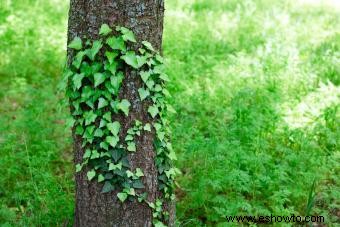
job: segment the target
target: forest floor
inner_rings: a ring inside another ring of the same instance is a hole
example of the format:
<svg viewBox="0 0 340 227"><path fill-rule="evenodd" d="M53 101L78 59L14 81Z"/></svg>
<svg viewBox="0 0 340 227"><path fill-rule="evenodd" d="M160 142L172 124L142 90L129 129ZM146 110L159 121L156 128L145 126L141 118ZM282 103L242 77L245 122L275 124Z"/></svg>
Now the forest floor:
<svg viewBox="0 0 340 227"><path fill-rule="evenodd" d="M178 113L171 117L173 145L178 155L177 167L183 172L177 181L177 216L179 226L228 226L225 215L323 215L329 227L339 223L340 203L339 149L340 131L339 112L340 78L340 3L335 0L322 1L308 0L167 0L166 6L165 26L163 48L171 81L168 86L172 94L170 101ZM72 223L74 204L74 191L71 138L66 119L68 111L57 104L62 95L57 92L65 59L68 2L61 0L6 0L1 2L0 13L0 214L0 226L60 226L66 221Z"/></svg>

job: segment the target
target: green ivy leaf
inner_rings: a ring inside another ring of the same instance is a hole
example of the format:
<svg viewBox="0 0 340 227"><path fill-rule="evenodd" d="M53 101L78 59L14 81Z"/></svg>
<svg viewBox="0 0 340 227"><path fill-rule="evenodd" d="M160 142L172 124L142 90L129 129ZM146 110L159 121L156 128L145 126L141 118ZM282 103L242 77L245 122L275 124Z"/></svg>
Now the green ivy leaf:
<svg viewBox="0 0 340 227"><path fill-rule="evenodd" d="M129 108L131 105L129 101L125 99L121 100L117 105L117 108L123 112L126 116L128 116L129 110Z"/></svg>
<svg viewBox="0 0 340 227"><path fill-rule="evenodd" d="M68 46L69 48L73 49L78 50L82 49L82 41L79 37L75 37L70 43Z"/></svg>
<svg viewBox="0 0 340 227"><path fill-rule="evenodd" d="M94 41L91 49L87 49L86 54L89 58L93 61L95 57L99 51L102 47L103 45L101 41L99 40L95 40L97 41Z"/></svg>
<svg viewBox="0 0 340 227"><path fill-rule="evenodd" d="M87 177L90 182L93 178L94 178L96 174L95 170L91 170L87 172Z"/></svg>
<svg viewBox="0 0 340 227"><path fill-rule="evenodd" d="M78 69L79 69L80 66L82 62L84 55L85 57L86 52L82 51L79 51L76 55L73 62L72 61L72 65Z"/></svg>
<svg viewBox="0 0 340 227"><path fill-rule="evenodd" d="M77 173L81 171L82 169L82 165L81 164L77 164L76 167L76 171Z"/></svg>
<svg viewBox="0 0 340 227"><path fill-rule="evenodd" d="M152 117L152 118L156 118L155 117L159 112L158 107L154 105L153 106L149 106L148 111Z"/></svg>
<svg viewBox="0 0 340 227"><path fill-rule="evenodd" d="M134 142L128 142L127 145L127 150L131 152L136 152L136 146Z"/></svg>
<svg viewBox="0 0 340 227"><path fill-rule="evenodd" d="M134 183L132 185L133 188L137 189L141 189L145 188L145 187L141 181L139 180L138 180L134 181Z"/></svg>
<svg viewBox="0 0 340 227"><path fill-rule="evenodd" d="M104 36L109 34L112 30L107 24L103 24L100 29L99 33L100 35L104 35Z"/></svg>
<svg viewBox="0 0 340 227"><path fill-rule="evenodd" d="M155 84L153 80L148 80L146 83L147 87L152 90L154 85Z"/></svg>
<svg viewBox="0 0 340 227"><path fill-rule="evenodd" d="M121 202L124 202L127 198L128 197L127 193L121 192L116 194L118 195L117 196Z"/></svg>
<svg viewBox="0 0 340 227"><path fill-rule="evenodd" d="M161 73L159 77L161 79L167 82L171 81L170 80L168 76L164 73Z"/></svg>
<svg viewBox="0 0 340 227"><path fill-rule="evenodd" d="M86 149L86 150L83 156L83 159L86 159L90 157L92 152L91 151L90 149Z"/></svg>
<svg viewBox="0 0 340 227"><path fill-rule="evenodd" d="M117 164L110 163L109 166L109 170L114 170L118 169L121 170L122 168L122 163L120 162Z"/></svg>
<svg viewBox="0 0 340 227"><path fill-rule="evenodd" d="M124 27L120 27L116 29L119 31L121 31L123 39L126 41L136 42L136 40L134 35L132 31Z"/></svg>
<svg viewBox="0 0 340 227"><path fill-rule="evenodd" d="M118 52L111 52L107 51L106 50L105 55L107 58L110 64L113 64L111 63L115 62L115 58L119 55Z"/></svg>
<svg viewBox="0 0 340 227"><path fill-rule="evenodd" d="M141 71L140 74L141 77L144 83L146 83L148 79L150 76L150 72L145 71Z"/></svg>
<svg viewBox="0 0 340 227"><path fill-rule="evenodd" d="M98 182L103 182L105 179L105 177L101 174L99 174L98 177Z"/></svg>
<svg viewBox="0 0 340 227"><path fill-rule="evenodd" d="M107 142L111 145L109 146L116 147L117 143L119 142L119 138L116 136L107 136L106 138L106 142Z"/></svg>
<svg viewBox="0 0 340 227"><path fill-rule="evenodd" d="M104 67L106 71L107 70L109 71L113 74L115 74L117 70L118 64L118 62L112 62L111 64L107 63L106 63Z"/></svg>
<svg viewBox="0 0 340 227"><path fill-rule="evenodd" d="M132 171L128 170L126 172L128 178L132 178L134 175L134 173Z"/></svg>
<svg viewBox="0 0 340 227"><path fill-rule="evenodd" d="M124 41L122 37L111 37L107 39L106 43L114 50L120 50L124 52L126 51L126 46Z"/></svg>
<svg viewBox="0 0 340 227"><path fill-rule="evenodd" d="M103 187L101 192L103 193L107 193L113 191L115 189L113 185L108 181L106 181Z"/></svg>
<svg viewBox="0 0 340 227"><path fill-rule="evenodd" d="M135 176L139 177L137 178L144 176L144 175L143 171L139 168L136 168L136 171Z"/></svg>
<svg viewBox="0 0 340 227"><path fill-rule="evenodd" d="M138 91L141 101L142 101L147 98L150 94L149 90L148 89L140 88L139 87Z"/></svg>
<svg viewBox="0 0 340 227"><path fill-rule="evenodd" d="M107 127L111 133L115 136L117 136L119 132L121 126L119 122L117 121L112 122L114 123L109 123L108 122Z"/></svg>
<svg viewBox="0 0 340 227"><path fill-rule="evenodd" d="M177 160L177 157L174 151L170 151L169 154L166 155L168 156L170 160Z"/></svg>
<svg viewBox="0 0 340 227"><path fill-rule="evenodd" d="M92 123L96 120L97 115L92 111L89 111L84 113L85 125L88 125Z"/></svg>
<svg viewBox="0 0 340 227"><path fill-rule="evenodd" d="M96 159L100 157L100 155L97 150L93 150L91 155L90 159Z"/></svg>
<svg viewBox="0 0 340 227"><path fill-rule="evenodd" d="M80 88L82 84L82 79L84 78L84 74L75 74L72 79L75 90Z"/></svg>
<svg viewBox="0 0 340 227"><path fill-rule="evenodd" d="M125 137L125 141L129 141L133 140L133 136L132 135L128 135Z"/></svg>
<svg viewBox="0 0 340 227"><path fill-rule="evenodd" d="M103 119L107 120L109 122L113 121L112 120L111 116L111 112L107 112L103 115Z"/></svg>
<svg viewBox="0 0 340 227"><path fill-rule="evenodd" d="M119 72L116 76L111 76L110 79L111 84L114 90L114 95L116 95L117 96L121 85L124 77L123 73Z"/></svg>
<svg viewBox="0 0 340 227"><path fill-rule="evenodd" d="M108 144L105 142L101 142L100 145L100 147L106 150L108 150Z"/></svg>
<svg viewBox="0 0 340 227"><path fill-rule="evenodd" d="M137 59L137 57L134 51L128 51L126 54L121 56L121 59L125 61L125 63L131 66L136 69L138 69L139 65Z"/></svg>
<svg viewBox="0 0 340 227"><path fill-rule="evenodd" d="M100 109L108 105L109 104L107 100L103 98L99 98L98 105L98 109Z"/></svg>
<svg viewBox="0 0 340 227"><path fill-rule="evenodd" d="M147 131L151 132L151 125L148 123L146 123L143 128L146 132Z"/></svg>
<svg viewBox="0 0 340 227"><path fill-rule="evenodd" d="M103 187L102 192L103 193L107 193L115 190L115 187L108 181L106 181Z"/></svg>
<svg viewBox="0 0 340 227"><path fill-rule="evenodd" d="M151 43L147 41L142 41L142 43L147 49L151 51L155 51L154 48L153 48Z"/></svg>
<svg viewBox="0 0 340 227"><path fill-rule="evenodd" d="M105 79L106 79L104 74L100 73L95 73L94 76L94 86L96 87L105 81Z"/></svg>
<svg viewBox="0 0 340 227"><path fill-rule="evenodd" d="M135 57L137 58L137 64L138 66L137 67L139 68L143 66L147 61L147 58L144 56L139 56Z"/></svg>
<svg viewBox="0 0 340 227"><path fill-rule="evenodd" d="M103 131L99 128L98 127L95 131L94 136L97 137L102 137L103 135Z"/></svg>

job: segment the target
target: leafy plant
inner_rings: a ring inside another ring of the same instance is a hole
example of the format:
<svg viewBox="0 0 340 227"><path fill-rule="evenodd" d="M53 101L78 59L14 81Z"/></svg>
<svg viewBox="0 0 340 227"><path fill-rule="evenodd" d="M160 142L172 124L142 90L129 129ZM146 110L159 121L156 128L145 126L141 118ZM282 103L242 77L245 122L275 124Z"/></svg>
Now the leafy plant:
<svg viewBox="0 0 340 227"><path fill-rule="evenodd" d="M134 136L140 136L144 131L156 130L155 146L156 154L155 163L158 169L159 179L159 189L162 193L162 197L156 200L157 207L150 206L154 211L155 224L160 225L161 221L168 218L168 213L162 211L162 205L165 200L169 201L174 199L173 187L174 177L179 171L172 167L172 162L175 158L169 139L169 131L166 118L166 112L169 107L164 98L164 87L169 78L164 74L163 59L154 49L150 43L146 41L142 42L143 47L139 49L139 53L129 49L129 42L137 42L132 31L123 27L115 27L118 35L114 36L113 31L107 24L103 24L100 29L99 34L103 37L99 40L90 40L82 41L79 37L75 37L68 47L74 50L74 56L70 65L65 74L68 78L69 85L66 93L70 100L71 110L77 135L83 139L82 147L86 150L81 163L76 164L76 171L80 172L86 165L88 169L87 176L88 180L96 180L103 184L102 192L106 193L118 189L117 197L122 202L129 198L135 197L141 202L145 201L145 195L134 190L144 188L141 180L144 174L141 168L131 169L127 157L130 152L138 152ZM118 98L120 87L124 79L123 71L127 66L138 72L144 84L138 90L141 101L153 102L147 111L155 121L144 123L135 118L135 125L128 130L125 139L120 138L120 132L121 126L119 121L114 120L116 115L123 113L125 117L129 116L131 105L129 100ZM105 50L105 55L99 54ZM148 201L149 205L154 202Z"/></svg>

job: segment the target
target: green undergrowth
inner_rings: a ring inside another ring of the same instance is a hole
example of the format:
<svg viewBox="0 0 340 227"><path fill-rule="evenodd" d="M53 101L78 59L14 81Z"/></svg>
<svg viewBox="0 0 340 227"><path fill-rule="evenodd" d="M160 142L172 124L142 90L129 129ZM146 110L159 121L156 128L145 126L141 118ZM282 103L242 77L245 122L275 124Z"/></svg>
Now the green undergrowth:
<svg viewBox="0 0 340 227"><path fill-rule="evenodd" d="M328 226L335 226L339 221L339 160L339 51L340 44L339 27L340 9L337 1L315 1L301 0L295 1L253 0L240 1L230 0L168 0L166 4L166 10L163 46L167 73L172 81L167 86L172 96L169 101L178 113L171 117L172 143L178 157L176 165L183 174L177 178L177 212L178 224L182 226L233 226L225 220L224 215L302 215L311 214L324 216ZM60 0L29 0L17 1L5 0L0 7L0 175L0 226L55 226L72 225L74 197L71 133L66 129L68 110L58 108L57 84L60 80L66 51L66 28L68 3Z"/></svg>

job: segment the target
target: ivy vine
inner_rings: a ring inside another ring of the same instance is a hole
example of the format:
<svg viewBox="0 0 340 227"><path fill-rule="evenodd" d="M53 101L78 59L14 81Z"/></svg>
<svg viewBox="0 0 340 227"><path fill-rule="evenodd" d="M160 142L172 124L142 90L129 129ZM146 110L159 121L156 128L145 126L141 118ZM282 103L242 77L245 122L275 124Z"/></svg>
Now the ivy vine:
<svg viewBox="0 0 340 227"><path fill-rule="evenodd" d="M116 27L114 32L107 24L103 24L99 31L100 39L83 41L80 37L76 37L69 43L68 47L74 50L74 54L66 71L66 77L68 81L66 93L70 101L71 111L74 121L75 133L82 137L82 145L85 151L81 163L76 164L76 172L87 171L87 177L89 181L95 180L103 184L102 193L107 193L118 189L117 197L122 202L136 199L140 202L145 202L153 210L154 226L164 226L162 221L167 220L169 214L163 210L164 202L174 200L174 177L179 171L171 165L176 156L169 140L170 132L167 119L167 112L174 109L165 101L170 95L164 84L170 80L164 72L163 58L154 49L149 41L142 41L137 52L129 46L137 41L133 32L125 27ZM138 152L135 141L136 137L147 131L151 133L153 129L155 133L154 147L156 153L155 164L158 170L159 189L163 195L154 201L147 201L147 192L141 193L145 187L142 180L144 176L143 169L139 168L132 169L128 159L129 153ZM124 71L127 66L137 72L144 84L138 90L139 97L142 102L152 103L148 108L148 113L154 120L150 122L145 122L135 119L133 127L129 128L125 138L120 138L121 125L116 116L120 115L128 117L131 106L130 101L126 99L119 99L120 89L125 76Z"/></svg>

